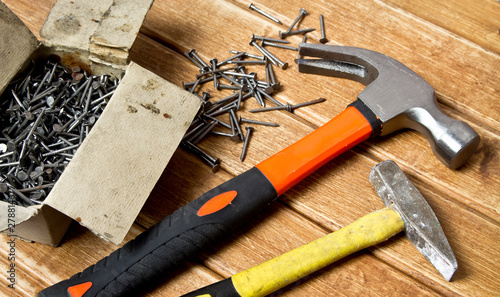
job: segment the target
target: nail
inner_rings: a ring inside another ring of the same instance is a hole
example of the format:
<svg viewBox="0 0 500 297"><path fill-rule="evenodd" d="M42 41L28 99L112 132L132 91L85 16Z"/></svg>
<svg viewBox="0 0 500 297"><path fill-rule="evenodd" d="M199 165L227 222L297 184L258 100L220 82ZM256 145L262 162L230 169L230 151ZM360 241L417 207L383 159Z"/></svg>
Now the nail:
<svg viewBox="0 0 500 297"><path fill-rule="evenodd" d="M308 29L304 29L288 32L281 32L280 30L279 35L282 40L283 39L289 36L293 35L297 35L311 32L315 30L314 28L306 28Z"/></svg>
<svg viewBox="0 0 500 297"><path fill-rule="evenodd" d="M245 77L250 79L255 80L256 76L256 74L257 73L253 72L246 74L248 73L243 73L228 71L226 71L222 73L226 75L231 75L239 77Z"/></svg>
<svg viewBox="0 0 500 297"><path fill-rule="evenodd" d="M250 9L255 11L266 17L271 20L277 23L282 25L282 22L280 20L266 12L265 12L258 8L252 3L251 3L249 7Z"/></svg>
<svg viewBox="0 0 500 297"><path fill-rule="evenodd" d="M268 51L264 48L259 45L254 41L250 43L252 44L251 45L255 46L262 54L268 58L270 62L274 64L276 66L280 67L284 70L288 67L288 63L282 61Z"/></svg>
<svg viewBox="0 0 500 297"><path fill-rule="evenodd" d="M299 14L296 19L295 19L287 30L286 33L289 33L298 22L306 15L307 15L307 11L303 8L300 8L300 10Z"/></svg>
<svg viewBox="0 0 500 297"><path fill-rule="evenodd" d="M219 83L217 79L217 74L214 72L217 70L217 66L218 60L216 59L211 59L210 62L212 66L212 72L214 88L216 90L218 90Z"/></svg>
<svg viewBox="0 0 500 297"><path fill-rule="evenodd" d="M191 143L195 145L200 141L217 125L217 121L212 121L209 125L204 128L199 135L194 136L192 140L190 140Z"/></svg>
<svg viewBox="0 0 500 297"><path fill-rule="evenodd" d="M241 57L246 55L246 52L237 52L236 55L222 61L217 64L217 67L219 67L224 65L231 61L238 59Z"/></svg>
<svg viewBox="0 0 500 297"><path fill-rule="evenodd" d="M255 59L260 60L264 60L265 58L266 57L262 56L251 54L250 53L242 52L231 50L230 52L234 54L241 54L239 53L243 54L242 57L246 57Z"/></svg>
<svg viewBox="0 0 500 297"><path fill-rule="evenodd" d="M279 125L275 123L266 122L262 121L254 120L243 118L240 115L238 121L240 123L246 123L262 125L267 126L275 127L279 127Z"/></svg>
<svg viewBox="0 0 500 297"><path fill-rule="evenodd" d="M189 89L189 92L194 93L195 93L195 89L197 88L199 84L202 79L200 76L195 82L193 86ZM211 78L214 79L214 77Z"/></svg>
<svg viewBox="0 0 500 297"><path fill-rule="evenodd" d="M189 90L198 80L199 77L197 77L196 81L186 83L182 82L183 87L185 90ZM200 80L198 83L201 84L208 82L213 80L213 76L211 76Z"/></svg>
<svg viewBox="0 0 500 297"><path fill-rule="evenodd" d="M43 154L42 153L42 157L44 157L56 155L69 150L77 149L80 145L81 144L76 144L71 146L65 147L61 149L53 151Z"/></svg>
<svg viewBox="0 0 500 297"><path fill-rule="evenodd" d="M253 34L251 40L253 41L257 40L266 41L277 43L289 44L290 42L290 41L279 39L265 37L261 36L257 36Z"/></svg>
<svg viewBox="0 0 500 297"><path fill-rule="evenodd" d="M200 131L206 126L206 122L203 121L203 122L199 124L193 128L184 135L182 140L185 141L189 140L190 139L194 138L194 135L198 133Z"/></svg>
<svg viewBox="0 0 500 297"><path fill-rule="evenodd" d="M267 50L266 50L260 46L254 41L253 41L249 44L255 47L273 64L278 67L279 67L279 65Z"/></svg>
<svg viewBox="0 0 500 297"><path fill-rule="evenodd" d="M319 41L324 44L325 43L329 42L328 41L326 37L325 31L324 18L322 14L320 14L319 19L320 21L321 37Z"/></svg>
<svg viewBox="0 0 500 297"><path fill-rule="evenodd" d="M214 135L229 137L233 137L235 135L228 133L227 133L216 131L211 131L210 133Z"/></svg>
<svg viewBox="0 0 500 297"><path fill-rule="evenodd" d="M240 158L241 162L243 162L246 156L248 146L250 138L251 138L252 133L254 130L254 128L250 126L248 126L245 128L247 132L244 143L242 151Z"/></svg>
<svg viewBox="0 0 500 297"><path fill-rule="evenodd" d="M183 52L183 55L187 58L200 69L204 68L203 67L203 65L201 64L193 58L192 58L190 54L186 52Z"/></svg>
<svg viewBox="0 0 500 297"><path fill-rule="evenodd" d="M237 132L238 138L239 136L240 141L243 141L243 134L241 128L239 124L235 113L234 110L230 110L230 115L232 119L234 122Z"/></svg>
<svg viewBox="0 0 500 297"><path fill-rule="evenodd" d="M323 98L319 98L319 99L314 100L294 105L290 105L289 103L283 106L279 106L263 108L250 110L248 111L253 113L270 111L275 110L285 110L289 112L293 112L295 109L319 103L326 101L327 100Z"/></svg>
<svg viewBox="0 0 500 297"><path fill-rule="evenodd" d="M262 46L271 46L279 48L291 50L296 51L298 51L298 48L296 47L288 46L271 42L263 40L262 42Z"/></svg>
<svg viewBox="0 0 500 297"><path fill-rule="evenodd" d="M280 83L276 81L275 74L274 76L274 71L272 65L273 64L268 64L267 66L269 73L269 74L271 85L272 86L274 90L278 90L280 87Z"/></svg>
<svg viewBox="0 0 500 297"><path fill-rule="evenodd" d="M195 145L187 141L180 142L182 147L191 152L206 164L210 166L211 166L212 170L214 173L218 171L220 167L220 159L216 158L213 157L208 154Z"/></svg>
<svg viewBox="0 0 500 297"><path fill-rule="evenodd" d="M264 112L276 110L286 110L289 105L287 102L287 105L282 106L278 106L262 108L249 110L249 112L253 113Z"/></svg>
<svg viewBox="0 0 500 297"><path fill-rule="evenodd" d="M257 91L269 100L271 101L278 106L283 106L285 105L274 98L270 95L260 89L257 89Z"/></svg>
<svg viewBox="0 0 500 297"><path fill-rule="evenodd" d="M265 61L259 60L232 60L234 61L230 61L227 63L236 64L244 64L261 65L265 65Z"/></svg>
<svg viewBox="0 0 500 297"><path fill-rule="evenodd" d="M191 49L188 53L189 57L190 56L202 65L201 70L208 71L210 70L208 64L203 61L198 55L194 49Z"/></svg>
<svg viewBox="0 0 500 297"><path fill-rule="evenodd" d="M298 104L294 105L292 105L292 110L302 107L311 105L319 103L326 101L326 99L324 98L321 98L314 100Z"/></svg>

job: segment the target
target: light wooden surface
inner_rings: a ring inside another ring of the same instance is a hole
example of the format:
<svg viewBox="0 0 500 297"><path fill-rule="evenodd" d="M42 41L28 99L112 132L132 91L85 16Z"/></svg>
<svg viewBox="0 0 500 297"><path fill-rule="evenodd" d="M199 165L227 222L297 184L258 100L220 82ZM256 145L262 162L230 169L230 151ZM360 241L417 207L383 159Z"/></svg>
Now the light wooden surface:
<svg viewBox="0 0 500 297"><path fill-rule="evenodd" d="M187 263L180 272L167 278L159 287L150 289L146 296L177 296L239 272L345 226L359 217L384 206L368 181L369 169L386 158L396 161L426 198L438 217L458 260L459 268L452 282L447 283L401 234L383 244L346 258L280 291L285 296L500 296L500 104L500 56L500 3L494 0L424 1L363 0L359 1L312 1L308 2L263 0L253 3L283 20L284 26L273 23L248 9L249 1L204 1L156 0L148 14L131 53L132 60L176 84L194 80L197 70L181 53L194 48L206 60L228 58L230 49L254 52L248 44L251 34L275 37L293 21L302 6L310 13L300 26L319 28L318 15L324 14L329 43L367 48L392 56L414 70L435 88L440 105L446 114L469 123L483 137L479 149L466 165L455 171L448 169L434 157L424 137L413 131L406 131L363 144L327 164L295 187L233 234ZM131 239L181 206L222 182L246 170L309 133L343 110L364 87L360 84L344 80L300 74L293 63L296 53L284 50L274 50L280 58L290 63L290 69L275 71L284 88L275 96L282 102L298 103L322 97L328 100L322 104L297 110L294 115L284 112L274 112L258 115L259 119L281 123L279 128L257 126L244 164L238 161L242 145L217 137L206 138L200 145L210 153L223 159L222 170L215 174L197 159L181 150L176 152L126 238ZM60 247L50 247L39 244L16 242L17 287L15 291L9 290L5 276L1 277L0 295L9 296L32 296L43 288L73 275L115 250L116 246L98 238L82 227L74 223ZM35 34L39 31L54 1L3 0L28 26ZM3 234L0 249L1 274L5 274L8 252L7 239ZM256 118L248 110L258 105L248 100L241 115ZM309 42L318 42L319 31L309 35ZM301 38L297 36L289 39L296 45ZM223 96L211 90L219 99Z"/></svg>

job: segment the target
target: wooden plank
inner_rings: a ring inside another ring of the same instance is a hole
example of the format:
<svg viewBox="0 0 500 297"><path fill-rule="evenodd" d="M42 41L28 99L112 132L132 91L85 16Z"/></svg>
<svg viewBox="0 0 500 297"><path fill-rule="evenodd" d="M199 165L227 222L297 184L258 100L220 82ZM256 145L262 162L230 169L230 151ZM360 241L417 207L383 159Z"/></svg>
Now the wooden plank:
<svg viewBox="0 0 500 297"><path fill-rule="evenodd" d="M391 291L400 281L411 295L441 294L462 296L499 294L500 286L497 266L498 222L498 151L498 78L491 76L498 64L498 56L406 11L388 6L383 2L358 2L338 1L334 4L314 3L301 4L312 14L302 22L301 27L318 27L317 16L321 11L326 17L328 38L334 43L366 47L389 54L413 68L437 89L440 102L445 104L445 112L453 117L467 120L481 134L483 141L479 151L465 167L456 172L447 169L434 158L424 138L413 132L405 132L389 138L369 142L330 163L282 197L278 203L261 214L237 233L199 258L208 268L188 264L187 271L151 292L151 296L177 296L199 286L211 283L225 276L266 260L330 230L334 230L383 205L371 188L366 176L372 165L386 158L393 158L417 185L436 212L459 261L459 271L452 283L445 283L433 269L402 236L319 272L283 291L285 296L367 295L371 296L404 294L405 290ZM138 218L139 225L149 226L218 183L245 170L305 135L343 110L363 87L357 83L308 75L298 75L293 63L288 71L277 70L277 75L285 87L276 98L294 103L326 96L328 101L320 105L297 110L295 117L281 111L259 115L259 119L280 122L280 128L258 127L245 163L239 162L240 144L234 145L221 138L211 137L200 144L211 153L223 157L223 167L229 173L220 172L214 175L202 164L182 151L177 152ZM280 17L285 25L281 28L247 9L249 2L194 2L187 5L178 1L163 2L156 0L141 31L150 37L139 36L130 55L140 64L176 84L193 79L197 70L180 55L164 49L165 44L178 52L195 48L204 59L229 57L228 49L253 50L247 46L250 33L274 36L294 19L300 9L299 4L288 2L259 1L256 5ZM97 239L83 241L81 237L75 236L66 240L61 248L38 247L44 254L61 253L48 258L50 263L65 263L75 255L96 260L110 252L82 255L77 251L100 245ZM50 284L56 279L62 279L86 267L82 265L72 271L51 269ZM291 63L295 53L275 50L279 55ZM245 110L256 107L255 103L246 101ZM293 230L292 236L283 238L284 230ZM22 18L29 20L37 18L37 12ZM28 268L35 263L26 259ZM301 39L297 38L290 39L296 44ZM317 41L318 33L310 34ZM86 233L77 229L75 234ZM227 26L236 22L239 26ZM253 116L243 111L244 116ZM387 286L378 286L381 281Z"/></svg>
<svg viewBox="0 0 500 297"><path fill-rule="evenodd" d="M483 1L465 0L453 2L433 1L404 1L384 0L385 3L416 15L421 18L463 37L485 48L500 54L500 5L494 1Z"/></svg>

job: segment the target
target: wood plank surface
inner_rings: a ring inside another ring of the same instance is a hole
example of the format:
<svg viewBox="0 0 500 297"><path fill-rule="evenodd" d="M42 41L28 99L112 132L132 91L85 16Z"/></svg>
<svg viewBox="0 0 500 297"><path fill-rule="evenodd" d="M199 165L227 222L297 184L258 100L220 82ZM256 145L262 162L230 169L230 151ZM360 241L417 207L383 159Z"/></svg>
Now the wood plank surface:
<svg viewBox="0 0 500 297"><path fill-rule="evenodd" d="M130 59L175 84L194 80L199 70L181 54L194 48L204 60L229 58L231 49L259 53L248 44L252 34L276 37L292 23L302 6L309 13L300 24L301 28L318 28L308 35L308 42L319 43L319 14L324 14L329 43L367 48L389 55L411 68L435 88L439 105L448 116L468 123L482 136L479 149L466 165L457 170L450 170L435 158L426 139L417 132L405 131L364 143L330 162L280 197L277 201L235 232L185 265L177 274L168 276L158 287L149 289L145 296L178 296L263 262L345 226L360 217L384 206L367 179L372 165L387 159L395 160L425 197L437 215L458 261L459 269L451 282L447 283L402 234L382 244L346 258L279 291L276 296L500 296L500 120L500 77L498 73L500 66L500 2L492 0L466 0L448 3L434 0L416 1L370 0L309 1L305 2L260 0L252 3L281 19L284 25L280 26L248 9L250 1L204 1L156 0L148 14L130 54ZM280 127L256 127L245 162L239 161L242 145L221 137L211 136L201 142L199 147L222 159L221 170L215 174L196 158L182 150L177 150L127 236L127 242L172 212L210 189L250 168L306 135L345 109L365 86L355 82L299 73L293 61L297 52L273 48L272 52L291 65L287 70L276 69L276 75L283 86L275 96L279 101L294 104L324 97L326 102L297 110L293 115L283 110L251 115L248 110L259 107L255 101L247 100L239 113L244 117L279 123ZM99 238L75 223L59 247L50 247L35 243L16 242L17 285L15 291L7 287L5 272L8 265L8 238L3 235L0 247L0 296L33 296L43 288L74 275L119 247ZM36 36L55 0L2 0L19 16ZM231 91L217 92L208 84L202 88L219 100ZM288 39L295 45L301 41L300 35ZM255 67L259 77L263 77L262 68Z"/></svg>

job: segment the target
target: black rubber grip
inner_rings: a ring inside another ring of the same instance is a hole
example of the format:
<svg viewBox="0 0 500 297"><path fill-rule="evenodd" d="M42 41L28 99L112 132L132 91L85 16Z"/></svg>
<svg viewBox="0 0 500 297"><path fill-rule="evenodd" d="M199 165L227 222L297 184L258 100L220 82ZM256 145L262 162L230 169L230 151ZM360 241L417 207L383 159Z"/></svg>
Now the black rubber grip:
<svg viewBox="0 0 500 297"><path fill-rule="evenodd" d="M77 274L70 278L45 289L38 294L39 297L63 297L73 296L68 292L82 286L85 291L82 297L99 296L130 296L135 293L146 290L148 286L163 279L188 259L199 253L202 249L254 216L258 211L278 197L276 191L265 175L258 169L254 167L246 172L222 184L199 197L138 236L94 265ZM235 193L234 199L226 202L216 198L221 197L223 193ZM200 209L209 204L208 213L205 208L203 214L198 214Z"/></svg>
<svg viewBox="0 0 500 297"><path fill-rule="evenodd" d="M181 296L182 297L196 297L200 296L221 297L241 297L234 286L231 278L223 280L189 293Z"/></svg>

